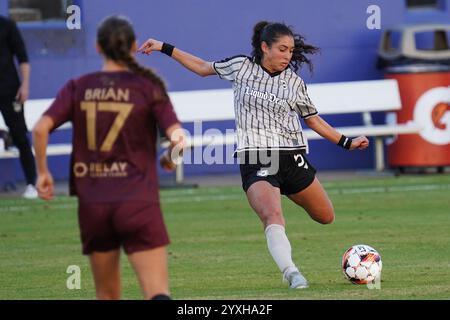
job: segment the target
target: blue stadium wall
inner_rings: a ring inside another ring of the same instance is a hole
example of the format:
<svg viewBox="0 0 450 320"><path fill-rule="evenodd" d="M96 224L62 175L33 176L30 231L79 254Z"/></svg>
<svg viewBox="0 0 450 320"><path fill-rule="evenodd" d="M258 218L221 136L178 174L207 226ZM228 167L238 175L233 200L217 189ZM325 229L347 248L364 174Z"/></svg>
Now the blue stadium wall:
<svg viewBox="0 0 450 320"><path fill-rule="evenodd" d="M118 0L78 0L82 13L82 30L68 31L63 23L19 24L20 28L25 39L32 65L31 88L31 99L54 97L59 88L69 79L101 68L101 61L94 48L96 27L103 17L112 14L123 14L133 20L139 43L151 36L172 43L207 60L216 60L238 54L251 54L250 38L253 25L260 20L282 21L293 26L297 32L305 36L308 42L321 48L321 53L313 57L314 71L311 75L306 68L300 73L307 83L315 83L383 79L383 72L375 68L378 46L382 29L403 23L450 22L450 0L440 0L438 9L407 9L405 0L313 0L257 0L248 1L236 0L219 1L193 0L122 1ZM154 54L148 57L139 57L140 62L154 68L167 82L170 91L228 88L231 84L216 77L201 78L189 72L167 57L160 54ZM367 151L349 153L324 141L312 141L310 145L310 159L319 170L354 169L374 168L374 155L372 147ZM186 174L238 172L237 165L187 165ZM22 181L23 177L17 160L0 160L0 183L8 175L17 181ZM366 27L367 7L374 4L381 8L381 30L370 30ZM67 179L69 157L55 157L49 161L57 179ZM362 122L361 115L325 116L332 125L351 125ZM53 137L52 142L70 142L70 131L60 133ZM216 127L220 129L233 128L235 123L229 122L209 123L207 127ZM0 4L0 14L7 14L7 0L2 0ZM385 121L383 114L374 114L375 122ZM194 127L188 123L187 128ZM9 168L14 167L13 174Z"/></svg>

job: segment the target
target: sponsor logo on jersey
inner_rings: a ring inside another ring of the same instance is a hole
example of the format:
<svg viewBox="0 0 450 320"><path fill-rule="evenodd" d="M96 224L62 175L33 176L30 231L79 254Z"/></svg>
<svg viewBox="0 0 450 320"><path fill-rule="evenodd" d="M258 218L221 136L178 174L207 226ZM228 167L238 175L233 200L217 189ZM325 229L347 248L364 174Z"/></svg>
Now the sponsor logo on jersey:
<svg viewBox="0 0 450 320"><path fill-rule="evenodd" d="M88 176L92 178L110 178L125 177L128 175L127 170L127 162L116 162L108 163L94 162L88 163L80 162L76 162L73 167L73 172L76 178L82 178Z"/></svg>
<svg viewBox="0 0 450 320"><path fill-rule="evenodd" d="M262 99L282 106L286 106L288 104L286 99L282 99L278 98L275 94L266 92L259 91L251 88L247 86L245 90L245 95L253 96L253 97Z"/></svg>

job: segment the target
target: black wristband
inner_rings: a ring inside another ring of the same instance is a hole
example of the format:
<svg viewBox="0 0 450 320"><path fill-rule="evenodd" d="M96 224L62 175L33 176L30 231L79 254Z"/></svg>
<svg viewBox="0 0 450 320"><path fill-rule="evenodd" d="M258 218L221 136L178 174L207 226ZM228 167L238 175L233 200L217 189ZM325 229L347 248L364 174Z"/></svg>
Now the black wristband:
<svg viewBox="0 0 450 320"><path fill-rule="evenodd" d="M342 135L338 143L338 145L346 149L350 149L352 141L353 140L349 138L344 135Z"/></svg>
<svg viewBox="0 0 450 320"><path fill-rule="evenodd" d="M175 47L172 45L167 43L163 43L161 50L161 52L169 56L170 58L172 55L173 51Z"/></svg>

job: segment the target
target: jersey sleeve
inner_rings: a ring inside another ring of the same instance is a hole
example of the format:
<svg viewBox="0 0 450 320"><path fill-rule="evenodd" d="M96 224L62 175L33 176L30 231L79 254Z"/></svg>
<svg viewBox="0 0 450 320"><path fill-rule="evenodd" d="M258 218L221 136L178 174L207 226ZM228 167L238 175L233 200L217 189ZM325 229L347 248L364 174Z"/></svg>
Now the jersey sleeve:
<svg viewBox="0 0 450 320"><path fill-rule="evenodd" d="M243 64L248 57L241 55L240 56L236 56L219 61L213 62L213 68L217 74L220 78L225 80L234 81L239 70L242 68Z"/></svg>
<svg viewBox="0 0 450 320"><path fill-rule="evenodd" d="M153 115L160 130L165 134L167 129L173 125L179 123L179 121L172 104L169 98L164 102L160 102L156 103L153 107Z"/></svg>
<svg viewBox="0 0 450 320"><path fill-rule="evenodd" d="M63 88L59 91L54 101L49 108L45 111L43 115L49 116L54 121L54 125L53 130L54 130L66 122L71 121L73 116L74 104L74 98L75 84L73 80L71 80L65 84Z"/></svg>
<svg viewBox="0 0 450 320"><path fill-rule="evenodd" d="M306 119L310 117L318 114L318 111L308 95L306 86L303 80L301 80L297 93L297 97L296 108L299 115L304 119Z"/></svg>

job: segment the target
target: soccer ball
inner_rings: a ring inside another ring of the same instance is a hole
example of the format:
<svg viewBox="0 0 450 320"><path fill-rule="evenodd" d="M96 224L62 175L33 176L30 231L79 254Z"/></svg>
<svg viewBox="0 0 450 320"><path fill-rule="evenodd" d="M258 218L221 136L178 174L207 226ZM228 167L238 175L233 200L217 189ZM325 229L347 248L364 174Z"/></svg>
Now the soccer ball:
<svg viewBox="0 0 450 320"><path fill-rule="evenodd" d="M349 248L344 254L342 258L342 269L345 276L348 280L355 284L363 284L372 283L381 278L382 263L380 254L373 248L367 245L362 244L358 245L355 245Z"/></svg>

